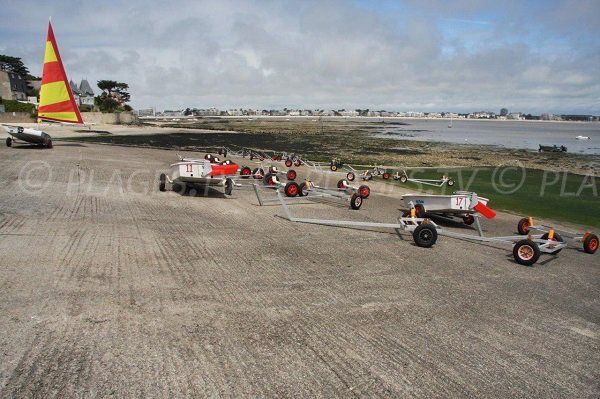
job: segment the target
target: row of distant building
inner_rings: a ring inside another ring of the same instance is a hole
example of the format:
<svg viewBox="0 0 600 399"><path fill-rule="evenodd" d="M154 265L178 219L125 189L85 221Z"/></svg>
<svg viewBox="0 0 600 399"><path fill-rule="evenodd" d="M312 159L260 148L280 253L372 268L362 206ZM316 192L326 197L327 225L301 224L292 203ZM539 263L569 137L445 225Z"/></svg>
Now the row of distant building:
<svg viewBox="0 0 600 399"><path fill-rule="evenodd" d="M28 96L27 94L29 91L28 86L39 92L41 85L41 81L37 80L26 80L16 73L4 70L0 70L0 98L8 100L13 100L32 103L37 105L37 96ZM94 92L87 80L83 79L79 85L71 81L69 82L76 104L94 106Z"/></svg>
<svg viewBox="0 0 600 399"><path fill-rule="evenodd" d="M477 119L518 120L534 119L539 120L554 120L558 121L565 120L598 121L599 116L583 115L557 115L546 113L536 116L519 112L509 113L504 107L499 114L487 111L481 111L469 113L437 112L394 112L382 110L343 110L303 110L295 109L271 110L237 109L222 110L214 108L203 109L167 110L158 113L154 108L136 110L139 117L197 117L224 116L244 117L263 116L284 116L327 117L331 116L348 117L377 117L432 118Z"/></svg>

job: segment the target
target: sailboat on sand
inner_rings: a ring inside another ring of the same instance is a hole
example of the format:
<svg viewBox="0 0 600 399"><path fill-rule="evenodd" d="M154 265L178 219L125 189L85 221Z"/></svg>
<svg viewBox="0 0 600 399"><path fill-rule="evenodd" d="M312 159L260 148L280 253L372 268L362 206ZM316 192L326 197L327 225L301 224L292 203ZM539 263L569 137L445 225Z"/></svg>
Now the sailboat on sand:
<svg viewBox="0 0 600 399"><path fill-rule="evenodd" d="M66 74L59 51L50 20L49 22L46 42L38 112L38 122L45 121L74 124L83 124L82 118L72 93ZM40 130L18 126L2 124L4 128L11 135L6 140L6 145L10 148L15 140L20 140L29 143L52 148L52 139L48 134Z"/></svg>

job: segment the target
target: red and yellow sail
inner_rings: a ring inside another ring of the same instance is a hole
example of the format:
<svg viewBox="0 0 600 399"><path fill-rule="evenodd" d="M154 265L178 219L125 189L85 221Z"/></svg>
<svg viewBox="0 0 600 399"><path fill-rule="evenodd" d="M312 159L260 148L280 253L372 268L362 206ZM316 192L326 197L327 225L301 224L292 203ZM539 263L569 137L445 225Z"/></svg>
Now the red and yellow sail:
<svg viewBox="0 0 600 399"><path fill-rule="evenodd" d="M62 62L51 24L49 21L48 29L40 94L40 100L38 112L38 120L44 120L84 124L77 105L74 99Z"/></svg>

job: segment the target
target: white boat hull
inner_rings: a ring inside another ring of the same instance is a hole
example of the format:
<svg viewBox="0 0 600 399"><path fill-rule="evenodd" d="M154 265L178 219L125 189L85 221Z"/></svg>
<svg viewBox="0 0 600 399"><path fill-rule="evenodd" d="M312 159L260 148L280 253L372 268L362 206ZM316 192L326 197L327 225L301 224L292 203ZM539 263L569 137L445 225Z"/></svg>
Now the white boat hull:
<svg viewBox="0 0 600 399"><path fill-rule="evenodd" d="M192 161L182 161L171 165L171 172L170 177L173 182L204 185L217 186L224 186L227 177L221 176L210 176L211 167L209 161L199 160L194 160Z"/></svg>
<svg viewBox="0 0 600 399"><path fill-rule="evenodd" d="M47 146L51 141L51 137L46 133L42 131L36 129L28 128L20 127L22 126L3 125L3 128L12 136L16 139L30 143L34 144L43 145Z"/></svg>
<svg viewBox="0 0 600 399"><path fill-rule="evenodd" d="M405 206L409 208L409 203L422 206L426 212L453 215L467 215L475 212L472 208L477 204L472 202L472 197L471 193L455 193L450 195L415 194L407 194L402 196ZM489 199L481 197L477 197L477 202L487 205Z"/></svg>

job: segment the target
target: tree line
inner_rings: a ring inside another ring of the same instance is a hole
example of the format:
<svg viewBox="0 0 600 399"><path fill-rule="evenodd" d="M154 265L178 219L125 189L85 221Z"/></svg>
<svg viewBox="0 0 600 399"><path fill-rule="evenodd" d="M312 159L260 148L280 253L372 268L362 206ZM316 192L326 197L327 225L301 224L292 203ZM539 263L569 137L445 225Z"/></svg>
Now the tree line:
<svg viewBox="0 0 600 399"><path fill-rule="evenodd" d="M132 107L127 104L130 100L129 87L127 83L119 82L112 80L100 80L96 82L98 87L102 92L98 96L94 97L94 104L97 109L102 112L108 112L131 111ZM41 78L32 75L20 57L16 57L0 54L0 69L9 72L14 73L18 75L27 82L27 90L26 95L39 97L39 90L35 89L29 82L34 81L40 81ZM89 106L83 105L79 108L83 111L90 111Z"/></svg>

